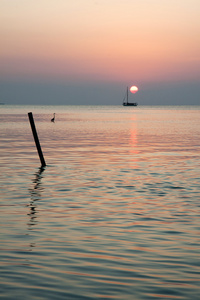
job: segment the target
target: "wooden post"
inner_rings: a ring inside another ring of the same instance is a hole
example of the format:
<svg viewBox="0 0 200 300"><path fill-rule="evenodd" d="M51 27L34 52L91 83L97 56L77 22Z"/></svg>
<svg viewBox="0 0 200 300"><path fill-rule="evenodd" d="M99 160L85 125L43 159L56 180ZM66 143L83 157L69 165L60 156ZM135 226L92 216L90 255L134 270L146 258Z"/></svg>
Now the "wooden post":
<svg viewBox="0 0 200 300"><path fill-rule="evenodd" d="M46 165L43 155L42 151L38 137L34 121L33 117L32 112L29 112L28 114L31 127L35 142L38 153L41 163L42 167L45 167Z"/></svg>

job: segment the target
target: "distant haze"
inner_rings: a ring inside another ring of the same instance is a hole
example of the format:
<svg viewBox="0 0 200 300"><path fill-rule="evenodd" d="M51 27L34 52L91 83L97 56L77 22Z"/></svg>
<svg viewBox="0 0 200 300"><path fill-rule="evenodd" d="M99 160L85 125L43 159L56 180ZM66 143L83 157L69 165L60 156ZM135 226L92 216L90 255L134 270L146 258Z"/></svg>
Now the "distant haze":
<svg viewBox="0 0 200 300"><path fill-rule="evenodd" d="M5 104L39 104L46 105L50 104L55 105L115 105L121 105L125 94L126 88L125 83L87 83L67 84L56 82L38 82L32 81L6 82L4 81L0 86L1 102L5 102ZM200 105L200 87L198 83L182 83L159 83L149 84L147 83L139 85L140 90L134 95L130 93L130 100L136 101L141 105Z"/></svg>
<svg viewBox="0 0 200 300"><path fill-rule="evenodd" d="M169 0L142 0L138 1L128 0L103 0L99 1L89 0L66 1L60 0L44 1L26 0L9 1L3 0L0 4L0 41L1 45L0 54L0 102L11 104L110 104L121 105L127 86L135 85L139 87L139 93L130 96L141 105L200 105L200 0L173 1Z"/></svg>

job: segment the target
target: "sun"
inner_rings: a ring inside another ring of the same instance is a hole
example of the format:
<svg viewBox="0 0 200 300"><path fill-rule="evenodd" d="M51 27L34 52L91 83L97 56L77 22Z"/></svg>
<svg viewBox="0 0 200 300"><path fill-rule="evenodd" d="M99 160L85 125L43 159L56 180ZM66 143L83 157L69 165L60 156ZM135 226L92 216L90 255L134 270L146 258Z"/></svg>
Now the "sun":
<svg viewBox="0 0 200 300"><path fill-rule="evenodd" d="M131 86L130 88L130 92L134 94L138 92L138 87L136 86Z"/></svg>

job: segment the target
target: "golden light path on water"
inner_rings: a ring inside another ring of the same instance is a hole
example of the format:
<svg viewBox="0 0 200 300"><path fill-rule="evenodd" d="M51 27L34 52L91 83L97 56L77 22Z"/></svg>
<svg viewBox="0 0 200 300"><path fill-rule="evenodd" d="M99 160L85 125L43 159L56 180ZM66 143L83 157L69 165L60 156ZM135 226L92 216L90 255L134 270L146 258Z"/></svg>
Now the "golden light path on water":
<svg viewBox="0 0 200 300"><path fill-rule="evenodd" d="M199 203L200 193L199 134L200 128L199 107L154 107L140 107L127 109L122 107L85 107L5 107L1 112L1 179L2 195L0 204L1 210L1 284L2 298L10 299L31 299L163 299L198 299L200 290L199 286L199 220L200 214ZM39 169L39 161L27 117L27 112L32 110L47 165L45 169ZM49 122L56 111L55 123Z"/></svg>

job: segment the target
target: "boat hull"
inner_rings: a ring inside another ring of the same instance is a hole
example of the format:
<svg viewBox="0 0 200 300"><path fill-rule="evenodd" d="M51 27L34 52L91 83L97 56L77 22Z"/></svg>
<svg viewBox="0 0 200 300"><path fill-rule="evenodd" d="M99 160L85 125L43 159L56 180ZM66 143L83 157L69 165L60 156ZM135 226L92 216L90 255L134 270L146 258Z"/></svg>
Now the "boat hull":
<svg viewBox="0 0 200 300"><path fill-rule="evenodd" d="M137 106L139 104L135 103L123 103L123 106Z"/></svg>

